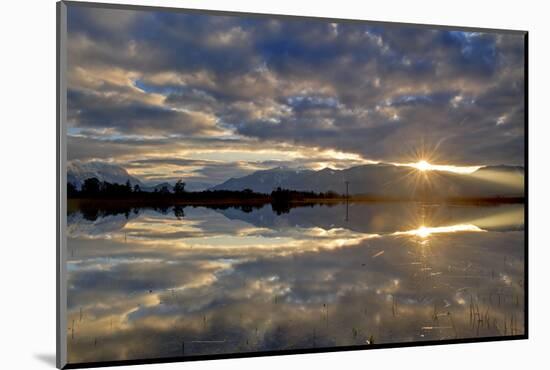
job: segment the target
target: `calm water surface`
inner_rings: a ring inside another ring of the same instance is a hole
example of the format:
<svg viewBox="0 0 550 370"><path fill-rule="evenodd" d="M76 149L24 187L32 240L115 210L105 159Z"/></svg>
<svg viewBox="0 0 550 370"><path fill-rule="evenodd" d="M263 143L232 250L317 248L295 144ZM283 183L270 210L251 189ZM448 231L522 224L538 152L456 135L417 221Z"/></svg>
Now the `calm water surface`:
<svg viewBox="0 0 550 370"><path fill-rule="evenodd" d="M161 212L150 209L136 209L126 213L106 215L75 212L68 216L68 358L71 363L274 350L385 343L524 334L524 225L522 204L480 207L408 203L374 204L352 203L329 206L298 207L286 212L276 212L268 205L258 209L169 208Z"/></svg>

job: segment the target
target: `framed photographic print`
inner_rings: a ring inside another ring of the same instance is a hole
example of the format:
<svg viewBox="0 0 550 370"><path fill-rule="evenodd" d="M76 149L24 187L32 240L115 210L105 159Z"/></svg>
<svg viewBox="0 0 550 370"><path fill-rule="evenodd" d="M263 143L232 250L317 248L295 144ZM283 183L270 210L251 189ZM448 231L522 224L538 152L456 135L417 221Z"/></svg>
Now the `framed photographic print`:
<svg viewBox="0 0 550 370"><path fill-rule="evenodd" d="M527 338L527 32L523 31L412 24L61 1L57 6L58 34L58 200L57 363L60 368L118 365L519 339Z"/></svg>

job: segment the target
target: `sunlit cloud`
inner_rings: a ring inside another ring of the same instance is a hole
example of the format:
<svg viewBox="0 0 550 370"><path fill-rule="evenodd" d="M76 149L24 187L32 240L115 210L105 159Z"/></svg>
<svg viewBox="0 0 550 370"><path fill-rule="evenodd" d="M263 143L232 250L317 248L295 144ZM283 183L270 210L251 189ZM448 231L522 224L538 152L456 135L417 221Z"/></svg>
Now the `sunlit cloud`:
<svg viewBox="0 0 550 370"><path fill-rule="evenodd" d="M240 163L232 177L243 174L241 168L260 168L259 162L279 161L317 170L328 167L338 169L365 164L382 162L416 166L422 159L431 165L427 169L467 174L482 166L502 163L523 165L523 79L522 38L518 35L498 35L481 33L475 36L455 32L413 29L406 32L341 23L310 22L302 24L290 21L259 19L243 21L239 18L178 14L174 20L161 11L148 18L145 13L119 10L116 14L89 8L71 7L69 11L68 76L69 159L109 161L123 165L133 159L168 157ZM193 167L179 169L159 164L156 168L128 169L146 181L162 180L173 181L179 176L172 171L194 178L202 169ZM410 157L406 151L420 147L432 148L436 156ZM228 139L219 145L211 143L217 139ZM138 26L151 32L138 32Z"/></svg>
<svg viewBox="0 0 550 370"><path fill-rule="evenodd" d="M396 165L403 166L409 166L414 168L420 171L439 171L452 172L462 174L469 174L473 173L483 166L461 166L445 165L431 164L424 160L415 163L399 164Z"/></svg>

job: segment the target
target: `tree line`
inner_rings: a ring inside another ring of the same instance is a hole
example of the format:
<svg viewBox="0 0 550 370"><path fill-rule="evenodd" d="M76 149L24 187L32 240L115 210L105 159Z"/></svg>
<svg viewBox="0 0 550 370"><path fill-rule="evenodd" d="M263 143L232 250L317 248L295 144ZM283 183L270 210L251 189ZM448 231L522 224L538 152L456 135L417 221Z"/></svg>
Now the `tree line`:
<svg viewBox="0 0 550 370"><path fill-rule="evenodd" d="M187 191L186 184L183 180L178 180L174 186L170 186L164 185L160 187L156 187L153 191L144 191L139 184L132 185L129 180L124 184L105 182L94 177L85 179L79 190L73 183L67 183L67 198L103 199L101 198L122 199L181 199L193 201L194 200L221 200L228 199L243 200L252 199L279 204L283 204L295 201L302 201L308 199L329 199L344 198L344 196L332 191L325 192L301 191L286 189L279 187L275 189L269 194L259 193L249 189L244 189L240 191L222 190Z"/></svg>
<svg viewBox="0 0 550 370"><path fill-rule="evenodd" d="M164 185L160 187L155 187L153 191L151 192L144 191L139 184L132 185L128 179L125 184L113 183L102 181L94 177L85 179L81 186L80 190L72 183L67 183L67 194L69 198L76 198L81 197L85 198L108 197L126 197L138 195L163 195L176 194L180 195L186 193L185 187L186 185L181 179L172 187Z"/></svg>

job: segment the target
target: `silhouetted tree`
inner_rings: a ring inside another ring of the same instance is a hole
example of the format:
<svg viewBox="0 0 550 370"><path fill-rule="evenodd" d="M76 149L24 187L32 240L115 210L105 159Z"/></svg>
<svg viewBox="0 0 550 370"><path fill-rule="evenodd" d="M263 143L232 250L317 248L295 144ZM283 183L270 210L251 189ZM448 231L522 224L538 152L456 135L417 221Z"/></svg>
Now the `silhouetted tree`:
<svg viewBox="0 0 550 370"><path fill-rule="evenodd" d="M159 191L160 194L165 195L170 194L170 191L167 186L162 186Z"/></svg>
<svg viewBox="0 0 550 370"><path fill-rule="evenodd" d="M178 180L174 186L174 193L178 195L185 193L185 189L186 183L184 182L180 179L181 180Z"/></svg>
<svg viewBox="0 0 550 370"><path fill-rule="evenodd" d="M184 216L185 216L183 207L179 206L175 206L173 210L174 210L174 214L177 219L180 220L184 218Z"/></svg>
<svg viewBox="0 0 550 370"><path fill-rule="evenodd" d="M76 197L78 195L78 191L75 185L74 184L69 182L68 184L67 182L67 197L70 198Z"/></svg>
<svg viewBox="0 0 550 370"><path fill-rule="evenodd" d="M131 194L131 189L132 188L127 185L123 185L116 183L111 183L105 181L105 182L101 183L101 195L105 197L125 197Z"/></svg>
<svg viewBox="0 0 550 370"><path fill-rule="evenodd" d="M133 190L134 193L140 193L141 191L141 186L140 188L139 184L135 184Z"/></svg>
<svg viewBox="0 0 550 370"><path fill-rule="evenodd" d="M278 215L284 214L285 213L289 213L291 208L292 208L290 203L288 202L272 202L271 205L272 210Z"/></svg>
<svg viewBox="0 0 550 370"><path fill-rule="evenodd" d="M168 214L169 208L170 207L164 206L161 206L157 207L153 207L154 210L164 215Z"/></svg>
<svg viewBox="0 0 550 370"><path fill-rule="evenodd" d="M126 187L126 191L127 193L131 193L132 191L132 189L131 184L129 179L128 179L125 185Z"/></svg>
<svg viewBox="0 0 550 370"><path fill-rule="evenodd" d="M96 178L88 178L83 183L81 188L81 192L85 195L90 196L94 196L98 195L101 189L101 182Z"/></svg>

